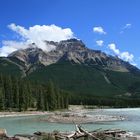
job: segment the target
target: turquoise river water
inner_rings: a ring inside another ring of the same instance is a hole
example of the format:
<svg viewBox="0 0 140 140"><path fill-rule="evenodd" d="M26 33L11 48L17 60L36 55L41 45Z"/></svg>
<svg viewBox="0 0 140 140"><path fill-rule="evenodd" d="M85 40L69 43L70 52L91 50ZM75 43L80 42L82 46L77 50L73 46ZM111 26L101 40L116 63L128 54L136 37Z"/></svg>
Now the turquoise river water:
<svg viewBox="0 0 140 140"><path fill-rule="evenodd" d="M44 121L40 121L41 117L46 117L45 115L43 116L33 116L15 117L6 117L0 118L0 128L4 128L7 130L8 134L8 135L21 134L31 134L36 131L49 131L49 132L54 130L63 131L74 131L75 129L75 125L73 124L67 124L53 123L49 123ZM96 110L91 110L87 113L91 115L95 114L112 115L124 116L127 119L123 121L107 122L94 123L84 124L82 125L85 129L90 130L98 129L99 128L105 129L116 128L131 131L140 134L140 108L135 108L131 109L105 109L94 111Z"/></svg>

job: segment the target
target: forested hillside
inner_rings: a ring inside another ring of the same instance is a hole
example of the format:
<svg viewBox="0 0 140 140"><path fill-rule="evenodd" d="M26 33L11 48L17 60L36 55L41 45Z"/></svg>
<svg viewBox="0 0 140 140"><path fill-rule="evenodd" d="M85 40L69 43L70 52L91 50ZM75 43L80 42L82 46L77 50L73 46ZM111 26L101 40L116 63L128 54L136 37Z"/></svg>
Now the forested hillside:
<svg viewBox="0 0 140 140"><path fill-rule="evenodd" d="M53 110L63 108L67 108L69 104L73 104L94 105L101 106L126 107L133 107L140 106L140 70L136 67L125 61L117 57L109 55L105 53L98 50L92 50L86 47L86 46L81 40L75 39L69 39L58 42L50 41L45 40L46 46L47 47L53 46L55 49L48 52L41 49L34 43L28 45L26 49L18 50L12 53L7 57L0 57L0 71L1 75L0 86L0 90L1 110L26 110L30 109L43 110Z"/></svg>
<svg viewBox="0 0 140 140"><path fill-rule="evenodd" d="M67 108L68 106L68 93L65 92L54 86L53 82L51 81L49 81L47 85L43 85L35 83L32 83L26 80L17 78L10 76L3 76L1 73L0 78L0 110L6 110L23 111L32 109L35 110L53 110Z"/></svg>

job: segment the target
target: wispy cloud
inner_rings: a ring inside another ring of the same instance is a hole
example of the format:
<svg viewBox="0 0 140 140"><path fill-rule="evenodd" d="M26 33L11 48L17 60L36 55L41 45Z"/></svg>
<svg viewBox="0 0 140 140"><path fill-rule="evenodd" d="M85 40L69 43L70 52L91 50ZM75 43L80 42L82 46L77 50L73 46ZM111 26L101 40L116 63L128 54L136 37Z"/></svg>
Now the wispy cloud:
<svg viewBox="0 0 140 140"><path fill-rule="evenodd" d="M2 42L2 48L0 48L0 56L6 56L12 52L17 50L19 49L23 49L27 48L29 44L34 43L40 48L46 51L50 51L50 50L54 49L54 46L47 46L44 41L44 40L53 41L57 41L64 40L72 38L74 38L74 34L70 28L62 28L58 26L54 25L37 25L30 27L27 30L26 28L22 26L16 25L13 23L9 25L8 24L8 28L17 33L17 36L21 39L17 41L7 40Z"/></svg>
<svg viewBox="0 0 140 140"><path fill-rule="evenodd" d="M103 40L96 40L96 45L102 47L103 46L104 42Z"/></svg>
<svg viewBox="0 0 140 140"><path fill-rule="evenodd" d="M127 51L123 52L122 52L118 49L117 48L115 43L110 43L112 44L108 44L108 48L112 51L114 51L112 52L120 58L131 63L131 64L135 63L133 61L134 57L135 56Z"/></svg>
<svg viewBox="0 0 140 140"><path fill-rule="evenodd" d="M126 25L122 27L120 34L121 32L121 34L125 32L124 31L131 28L132 26L132 24L131 23L127 23Z"/></svg>
<svg viewBox="0 0 140 140"><path fill-rule="evenodd" d="M93 32L100 34L106 34L106 33L103 28L104 27L98 26L97 27L93 27Z"/></svg>
<svg viewBox="0 0 140 140"><path fill-rule="evenodd" d="M131 28L132 24L128 23L123 27L123 29L127 29Z"/></svg>

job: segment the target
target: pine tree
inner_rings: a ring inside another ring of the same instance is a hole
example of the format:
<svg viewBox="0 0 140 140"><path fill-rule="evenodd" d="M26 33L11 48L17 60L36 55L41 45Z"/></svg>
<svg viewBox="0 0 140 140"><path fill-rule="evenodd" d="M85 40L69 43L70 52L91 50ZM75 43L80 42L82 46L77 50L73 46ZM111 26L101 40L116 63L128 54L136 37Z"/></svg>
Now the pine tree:
<svg viewBox="0 0 140 140"><path fill-rule="evenodd" d="M43 92L43 98L44 106L44 110L49 111L50 110L49 107L49 103L48 98L49 100L48 93L46 90Z"/></svg>
<svg viewBox="0 0 140 140"><path fill-rule="evenodd" d="M55 88L56 97L57 103L56 107L57 109L61 109L61 99L60 95L61 97L60 93L60 89L58 88L59 87Z"/></svg>
<svg viewBox="0 0 140 140"><path fill-rule="evenodd" d="M44 111L45 109L44 102L43 93L41 88L40 86L40 90L39 88L37 95L38 93L37 98L37 110L41 110Z"/></svg>
<svg viewBox="0 0 140 140"><path fill-rule="evenodd" d="M32 86L31 86L30 82L27 82L28 95L28 107L31 107L33 102L32 90Z"/></svg>
<svg viewBox="0 0 140 140"><path fill-rule="evenodd" d="M4 90L4 80L3 82L4 78L3 80L3 76L4 75L0 74L0 110L5 110L5 103Z"/></svg>
<svg viewBox="0 0 140 140"><path fill-rule="evenodd" d="M3 92L1 87L0 90L0 111L3 110L4 110L4 97Z"/></svg>
<svg viewBox="0 0 140 140"><path fill-rule="evenodd" d="M57 105L56 95L55 94L54 85L52 81L49 81L48 84L47 88L48 96L48 100L49 110L55 110Z"/></svg>
<svg viewBox="0 0 140 140"><path fill-rule="evenodd" d="M19 86L19 105L18 109L19 111L23 111L25 107L25 93L24 95L25 91L25 85L21 83L23 82L20 81Z"/></svg>
<svg viewBox="0 0 140 140"><path fill-rule="evenodd" d="M19 106L19 86L18 82L19 82L17 78L14 78L13 81L13 88L12 86L13 94L13 100L14 108L18 108Z"/></svg>
<svg viewBox="0 0 140 140"><path fill-rule="evenodd" d="M62 90L61 92L60 100L61 102L61 108L64 109L65 107L64 100L64 96L62 94Z"/></svg>
<svg viewBox="0 0 140 140"><path fill-rule="evenodd" d="M69 102L68 95L65 95L65 108L67 108L68 110Z"/></svg>
<svg viewBox="0 0 140 140"><path fill-rule="evenodd" d="M3 82L4 86L4 93L5 101L5 105L6 109L9 109L13 107L13 98L12 85L12 81L10 76L4 78L4 84Z"/></svg>

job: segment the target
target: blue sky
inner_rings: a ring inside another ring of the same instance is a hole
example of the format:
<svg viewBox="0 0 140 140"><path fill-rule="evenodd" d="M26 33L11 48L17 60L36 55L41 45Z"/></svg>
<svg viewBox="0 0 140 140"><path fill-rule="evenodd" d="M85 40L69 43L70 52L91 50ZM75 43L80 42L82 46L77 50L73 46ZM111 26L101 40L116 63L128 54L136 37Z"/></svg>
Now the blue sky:
<svg viewBox="0 0 140 140"><path fill-rule="evenodd" d="M64 38L76 37L82 40L90 48L103 51L109 54L116 55L121 58L131 63L140 67L140 17L140 0L0 0L0 52L1 56L6 55L20 46L19 49L25 47L25 45L31 41L38 40L36 43L40 44L41 36L44 40L44 36L51 40L58 41ZM16 47L12 48L14 44ZM53 31L51 34L51 29ZM50 35L52 37L47 37ZM50 25L54 24L54 26ZM30 29L30 27L34 27ZM55 35L58 34L58 36Z"/></svg>

